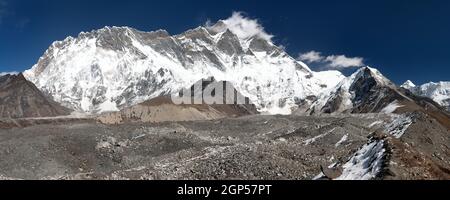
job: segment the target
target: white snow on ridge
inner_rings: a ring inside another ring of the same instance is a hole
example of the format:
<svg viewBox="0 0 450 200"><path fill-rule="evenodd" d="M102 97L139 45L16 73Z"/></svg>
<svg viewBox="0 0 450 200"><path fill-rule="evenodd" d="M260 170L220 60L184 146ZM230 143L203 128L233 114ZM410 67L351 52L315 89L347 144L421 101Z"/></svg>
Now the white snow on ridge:
<svg viewBox="0 0 450 200"><path fill-rule="evenodd" d="M326 136L334 132L336 128L333 128L333 129L327 132L316 136L312 138L308 139L304 141L303 142L304 145L309 145Z"/></svg>
<svg viewBox="0 0 450 200"><path fill-rule="evenodd" d="M365 145L352 156L348 162L343 165L343 173L335 180L370 180L376 178L382 170L386 152L386 149L384 148L385 140L373 140ZM384 131L397 138L399 138L403 136L405 132L413 122L413 117L409 115L392 115L394 119L392 122L386 125ZM372 127L383 122L377 121L370 125Z"/></svg>
<svg viewBox="0 0 450 200"><path fill-rule="evenodd" d="M404 115L394 115L394 117L393 121L385 126L385 132L386 132L392 135L397 138L401 138L404 134L405 132L413 122L413 120L412 116L407 115L403 114Z"/></svg>
<svg viewBox="0 0 450 200"><path fill-rule="evenodd" d="M376 121L369 125L368 128L371 128L378 125L383 124L384 121L380 120L381 121Z"/></svg>
<svg viewBox="0 0 450 200"><path fill-rule="evenodd" d="M394 112L395 112L396 109L404 106L400 104L399 104L397 100L395 100L395 101L391 103L387 106L381 110L381 113L390 114Z"/></svg>
<svg viewBox="0 0 450 200"><path fill-rule="evenodd" d="M358 151L355 154L347 163L343 165L343 174L334 180L370 180L376 178L377 176L382 170L385 154L386 151L384 147L384 140L378 141L373 141L365 145Z"/></svg>

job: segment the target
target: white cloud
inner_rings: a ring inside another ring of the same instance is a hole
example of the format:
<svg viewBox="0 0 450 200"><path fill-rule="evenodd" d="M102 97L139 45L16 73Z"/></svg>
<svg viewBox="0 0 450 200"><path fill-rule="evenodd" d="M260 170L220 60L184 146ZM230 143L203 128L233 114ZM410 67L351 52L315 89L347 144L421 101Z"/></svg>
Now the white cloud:
<svg viewBox="0 0 450 200"><path fill-rule="evenodd" d="M309 63L317 62L321 62L326 58L322 56L320 52L312 51L302 54L300 54L298 58L299 60L308 62Z"/></svg>
<svg viewBox="0 0 450 200"><path fill-rule="evenodd" d="M19 74L19 72L15 71L11 71L13 72L0 72L0 76L3 76L8 74L15 75Z"/></svg>
<svg viewBox="0 0 450 200"><path fill-rule="evenodd" d="M303 61L310 63L318 63L323 64L325 68L332 69L340 69L358 67L364 66L364 58L360 57L348 57L344 55L340 55L322 56L321 52L314 51L310 51L310 52L299 54L298 60Z"/></svg>
<svg viewBox="0 0 450 200"><path fill-rule="evenodd" d="M355 57L351 58L347 57L344 55L331 55L333 56L329 56L325 59L328 63L329 61L329 66L333 68L346 68L359 67L364 66L363 58L359 57Z"/></svg>
<svg viewBox="0 0 450 200"><path fill-rule="evenodd" d="M225 20L220 20L217 24L213 25L209 19L205 24L207 28L208 28L218 32L222 32L228 29L235 34L241 39L247 39L252 37L257 36L263 39L270 41L274 36L266 32L263 27L257 19L251 19L244 16L242 12L233 12L232 16Z"/></svg>

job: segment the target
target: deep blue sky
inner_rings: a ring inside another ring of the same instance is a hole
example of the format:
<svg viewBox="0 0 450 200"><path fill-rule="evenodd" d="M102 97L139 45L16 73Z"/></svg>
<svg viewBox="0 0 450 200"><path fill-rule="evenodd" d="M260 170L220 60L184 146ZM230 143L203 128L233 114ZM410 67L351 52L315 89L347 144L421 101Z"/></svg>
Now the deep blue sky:
<svg viewBox="0 0 450 200"><path fill-rule="evenodd" d="M165 29L171 33L176 34L203 24L209 19L213 21L229 17L233 11L244 11L249 17L259 19L267 31L275 36L274 41L278 44L285 46L290 54L295 57L301 52L313 50L322 52L327 55L340 54L363 57L366 64L377 68L390 79L398 83L410 79L417 83L432 81L450 80L450 1L446 0L338 0L291 1L277 0L272 1L250 0L229 0L225 1L211 0L187 0L183 1L169 0L128 0L124 1L108 0L0 0L0 71L20 71L30 68L54 40L61 40L70 35L75 36L82 31L88 31L109 25L128 26L147 31L158 29Z"/></svg>

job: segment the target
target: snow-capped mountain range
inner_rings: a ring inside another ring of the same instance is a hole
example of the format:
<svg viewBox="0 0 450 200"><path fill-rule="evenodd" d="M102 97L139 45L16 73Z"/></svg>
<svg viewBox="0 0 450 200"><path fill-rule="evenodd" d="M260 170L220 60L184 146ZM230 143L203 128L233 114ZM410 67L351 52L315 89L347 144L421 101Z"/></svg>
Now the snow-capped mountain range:
<svg viewBox="0 0 450 200"><path fill-rule="evenodd" d="M423 96L432 99L439 104L443 106L449 111L450 111L450 82L440 82L436 83L432 82L428 83L418 86L415 85L412 81L408 80L400 87L402 87L409 90L413 93L419 96Z"/></svg>
<svg viewBox="0 0 450 200"><path fill-rule="evenodd" d="M259 111L274 114L289 114L301 102L309 102L308 97L317 96L334 87L345 77L338 71L315 72L310 70L308 66L292 57L271 42L270 38L257 34L244 35L229 29L228 21L220 21L213 26L201 27L173 36L163 30L145 32L127 27L107 27L89 32L82 32L75 38L69 37L63 41L54 42L34 66L23 74L45 93L51 95L55 101L75 110L93 113L99 113L118 110L164 94L172 93L191 85L202 78L213 77L217 80L225 80L231 82L243 95L248 97L257 107Z"/></svg>
<svg viewBox="0 0 450 200"><path fill-rule="evenodd" d="M397 91L397 87L377 70L369 67L362 68L349 77L345 77L338 71L329 71L315 72L302 62L295 59L271 41L272 36L264 31L262 27L253 21L240 21L235 14L229 19L219 21L215 24L196 28L177 35L171 35L165 30L146 32L127 27L107 27L89 32L82 32L76 37L69 37L62 41L54 42L39 60L31 69L24 72L24 76L46 94L63 105L74 110L94 114L121 110L159 96L175 93L184 88L189 87L201 79L212 77L216 80L229 82L244 96L248 97L261 113L274 114L291 114L294 110L298 113L378 112L404 94ZM401 86L410 90L417 95L430 97L442 106L450 107L450 83L432 83L417 87L410 81Z"/></svg>

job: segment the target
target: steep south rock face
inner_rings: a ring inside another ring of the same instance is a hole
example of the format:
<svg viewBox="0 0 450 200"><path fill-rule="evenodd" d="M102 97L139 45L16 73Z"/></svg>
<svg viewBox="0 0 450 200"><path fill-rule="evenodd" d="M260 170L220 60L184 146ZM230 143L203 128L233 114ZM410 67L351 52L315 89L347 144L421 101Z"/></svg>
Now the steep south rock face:
<svg viewBox="0 0 450 200"><path fill-rule="evenodd" d="M72 37L53 43L33 68L23 74L40 89L63 105L78 111L93 113L100 113L120 110L157 97L167 95L189 86L202 78L213 77L217 80L230 82L235 88L252 101L260 112L274 114L288 114L301 103L310 103L307 97L318 96L324 91L335 86L344 76L338 71L313 72L303 63L297 61L269 40L255 36L243 39L228 29L221 30L201 27L187 31L178 35L172 35L162 30L146 32L127 27L106 27L98 30L80 33L76 38Z"/></svg>
<svg viewBox="0 0 450 200"><path fill-rule="evenodd" d="M385 77L375 68L365 67L360 69L348 78L346 78L334 88L325 93L316 100L306 111L308 114L339 113L380 113L389 114L393 113L400 114L421 113L436 119L440 124L447 128L450 128L450 114L431 98L416 95L412 92L406 89L397 86Z"/></svg>
<svg viewBox="0 0 450 200"><path fill-rule="evenodd" d="M313 104L308 111L312 114L317 113L340 113L344 112L353 113L370 113L379 112L388 105L398 98L404 98L398 92L395 85L385 77L376 69L368 67L364 67L355 72L354 74L346 78L342 81L334 88L325 93L321 96Z"/></svg>
<svg viewBox="0 0 450 200"><path fill-rule="evenodd" d="M20 118L43 117L51 117L55 116L68 115L70 114L70 110L49 99L32 83L26 80L22 74L16 75L6 75L0 77L0 118Z"/></svg>

